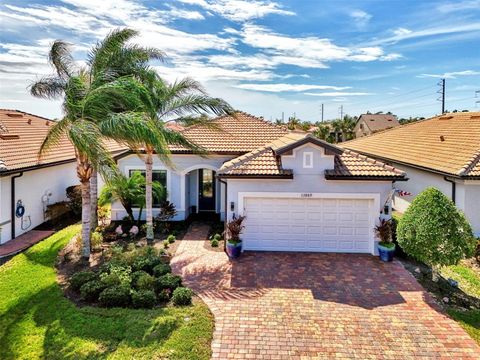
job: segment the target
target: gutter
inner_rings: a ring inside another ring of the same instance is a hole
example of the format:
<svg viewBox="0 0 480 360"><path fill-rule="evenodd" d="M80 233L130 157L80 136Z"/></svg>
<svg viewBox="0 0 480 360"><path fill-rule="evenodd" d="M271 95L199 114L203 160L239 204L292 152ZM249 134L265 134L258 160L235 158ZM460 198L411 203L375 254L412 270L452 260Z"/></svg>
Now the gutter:
<svg viewBox="0 0 480 360"><path fill-rule="evenodd" d="M23 176L23 171L13 176L12 176L10 180L11 180L11 227L11 239L12 241L15 237L15 205L15 179Z"/></svg>
<svg viewBox="0 0 480 360"><path fill-rule="evenodd" d="M451 198L454 204L456 204L456 183L455 181L450 179L446 176L444 176L444 180L452 184L452 191Z"/></svg>

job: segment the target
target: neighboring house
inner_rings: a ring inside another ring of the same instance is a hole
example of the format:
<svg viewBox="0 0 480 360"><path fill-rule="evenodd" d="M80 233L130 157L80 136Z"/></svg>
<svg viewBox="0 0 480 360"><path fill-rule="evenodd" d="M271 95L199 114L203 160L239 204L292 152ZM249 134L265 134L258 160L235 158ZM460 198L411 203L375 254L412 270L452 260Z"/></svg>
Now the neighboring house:
<svg viewBox="0 0 480 360"><path fill-rule="evenodd" d="M54 121L38 116L15 110L0 109L0 244L6 242L43 223L46 219L45 212L47 205L66 200L66 187L78 184L74 149L70 142L65 139L39 161L38 154L41 145ZM109 148L115 153L126 150L115 144L109 143ZM21 204L25 209L23 216L17 216L16 211Z"/></svg>
<svg viewBox="0 0 480 360"><path fill-rule="evenodd" d="M230 220L235 216L246 215L245 228L242 236L245 250L341 252L375 253L374 227L391 192L392 182L405 180L405 173L395 168L320 140L305 132L290 132L284 128L245 113L238 113L236 117L224 116L214 119L215 126L190 126L181 131L185 136L205 149L208 156L201 157L181 147L171 146L173 168L169 167L156 158L154 164L154 178L166 185L169 200L176 206L178 213L175 220L182 220L194 212L210 212L220 214L220 218ZM124 155L117 158L119 169L127 175L136 170L144 170L144 163L134 154ZM127 214L118 202L112 205L112 219L121 219Z"/></svg>
<svg viewBox="0 0 480 360"><path fill-rule="evenodd" d="M362 114L359 118L354 129L355 137L358 138L370 135L376 132L388 129L394 127L399 126L400 124L396 116L388 114Z"/></svg>
<svg viewBox="0 0 480 360"><path fill-rule="evenodd" d="M398 186L402 190L412 193L412 196L394 198L394 207L403 213L415 196L429 186L436 187L453 200L459 209L463 210L473 227L475 233L480 236L480 112L449 113L392 129L367 137L350 141L341 146L387 162L408 173L409 181Z"/></svg>

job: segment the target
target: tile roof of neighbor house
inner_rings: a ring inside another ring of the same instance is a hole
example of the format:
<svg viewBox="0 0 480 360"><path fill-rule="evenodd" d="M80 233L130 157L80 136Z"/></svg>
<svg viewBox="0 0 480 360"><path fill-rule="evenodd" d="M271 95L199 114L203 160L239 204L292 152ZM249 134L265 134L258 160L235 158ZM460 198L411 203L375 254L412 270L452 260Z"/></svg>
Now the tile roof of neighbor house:
<svg viewBox="0 0 480 360"><path fill-rule="evenodd" d="M286 127L273 124L265 120L243 112L237 112L235 117L227 115L216 118L212 120L212 126L198 125L190 126L180 131L184 136L208 152L216 153L235 154L240 154L248 152L265 145L273 140L286 134L288 131ZM180 146L169 146L172 152L188 153L188 150Z"/></svg>
<svg viewBox="0 0 480 360"><path fill-rule="evenodd" d="M410 165L445 174L468 178L475 177L480 177L480 112L463 112L461 113L449 113L384 131L379 133L349 141L340 145L340 146L371 156L384 160Z"/></svg>
<svg viewBox="0 0 480 360"><path fill-rule="evenodd" d="M49 119L24 112L16 110L0 109L0 125L2 123L0 135L0 172L4 173L19 170L23 170L29 168L46 166L62 162L73 161L75 158L74 148L68 139L64 139L56 146L39 160L38 157L38 152L50 128L55 122ZM118 144L110 140L106 145L109 150L115 153L126 150L125 147Z"/></svg>
<svg viewBox="0 0 480 360"><path fill-rule="evenodd" d="M368 128L373 132L379 131L398 126L400 125L399 121L395 115L385 114L361 114L358 120L359 121L363 119Z"/></svg>
<svg viewBox="0 0 480 360"><path fill-rule="evenodd" d="M279 154L290 148L299 146L304 143L309 142L325 147L329 153L335 156L334 169L324 171L327 178L348 179L348 178L383 179L401 179L405 178L405 173L393 167L354 152L349 150L344 150L333 145L318 139L309 134L302 132L291 132L277 139L263 147L261 147L241 156L224 163L218 173L220 176L227 177L292 177L292 170L283 168Z"/></svg>

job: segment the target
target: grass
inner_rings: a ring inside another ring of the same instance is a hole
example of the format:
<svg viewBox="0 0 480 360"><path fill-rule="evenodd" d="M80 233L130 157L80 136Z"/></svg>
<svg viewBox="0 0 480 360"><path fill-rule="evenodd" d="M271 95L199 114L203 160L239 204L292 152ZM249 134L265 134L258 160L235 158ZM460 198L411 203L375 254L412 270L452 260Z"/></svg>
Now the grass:
<svg viewBox="0 0 480 360"><path fill-rule="evenodd" d="M467 294L475 297L480 298L480 278L479 274L469 267L461 263L460 264L446 267L441 270L442 276L447 279L451 278L459 282L459 288Z"/></svg>
<svg viewBox="0 0 480 360"><path fill-rule="evenodd" d="M457 321L474 340L480 345L480 310L470 310L462 311L453 309L449 309L448 314Z"/></svg>
<svg viewBox="0 0 480 360"><path fill-rule="evenodd" d="M153 359L209 359L211 354L210 345L213 328L213 320L211 314L205 304L199 303L189 307L175 308L171 307L151 310L109 309L90 307L79 308L64 297L62 291L56 282L56 276L54 265L58 251L79 231L79 225L74 225L64 229L19 255L0 267L0 359Z"/></svg>

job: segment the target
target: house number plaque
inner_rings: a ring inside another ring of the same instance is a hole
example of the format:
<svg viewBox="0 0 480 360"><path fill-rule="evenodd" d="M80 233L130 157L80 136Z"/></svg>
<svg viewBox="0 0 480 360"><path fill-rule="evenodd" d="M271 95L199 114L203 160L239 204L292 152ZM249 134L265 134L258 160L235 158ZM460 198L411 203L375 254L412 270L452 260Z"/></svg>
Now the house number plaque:
<svg viewBox="0 0 480 360"><path fill-rule="evenodd" d="M312 193L302 193L301 196L303 198L310 198L312 197Z"/></svg>

